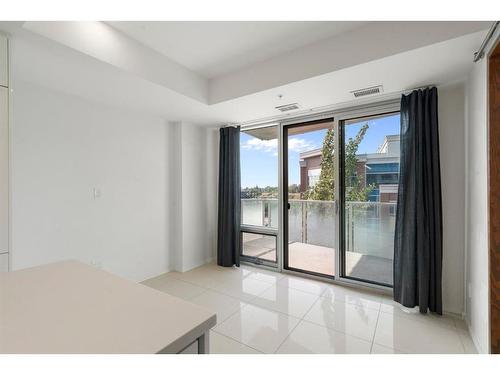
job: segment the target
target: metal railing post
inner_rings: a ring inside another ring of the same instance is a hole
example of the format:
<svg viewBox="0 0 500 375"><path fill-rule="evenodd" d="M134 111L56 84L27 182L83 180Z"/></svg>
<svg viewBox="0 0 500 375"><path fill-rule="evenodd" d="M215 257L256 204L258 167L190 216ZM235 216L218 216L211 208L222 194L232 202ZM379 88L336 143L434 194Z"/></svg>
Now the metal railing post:
<svg viewBox="0 0 500 375"><path fill-rule="evenodd" d="M307 243L307 201L306 203L305 201L301 203L304 205L303 212L305 212L301 215L304 215L304 243Z"/></svg>
<svg viewBox="0 0 500 375"><path fill-rule="evenodd" d="M271 205L271 201L267 201L267 205L268 221L268 226L272 227L272 216Z"/></svg>
<svg viewBox="0 0 500 375"><path fill-rule="evenodd" d="M261 210L262 222L262 226L265 226L265 201L263 200L261 200Z"/></svg>

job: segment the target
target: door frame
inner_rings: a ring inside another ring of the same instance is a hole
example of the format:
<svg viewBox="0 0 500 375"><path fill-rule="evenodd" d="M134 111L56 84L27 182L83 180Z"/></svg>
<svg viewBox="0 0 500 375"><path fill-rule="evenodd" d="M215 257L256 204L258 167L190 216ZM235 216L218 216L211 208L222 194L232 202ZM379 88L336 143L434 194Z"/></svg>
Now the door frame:
<svg viewBox="0 0 500 375"><path fill-rule="evenodd" d="M495 354L500 353L500 310L499 306L500 298L500 289L498 285L500 278L499 265L500 267L500 255L498 251L500 244L500 231L497 224L500 219L500 213L497 211L500 206L500 200L498 196L498 189L500 189L500 159L498 156L498 147L500 147L500 117L499 113L500 105L497 94L499 87L497 83L498 74L494 74L500 61L500 38L497 38L493 44L488 54L486 63L487 89L487 138L488 180L487 187L488 191L487 202L488 227L489 289L488 307L489 313L489 332L488 336L490 353Z"/></svg>
<svg viewBox="0 0 500 375"><path fill-rule="evenodd" d="M282 172L281 176L282 182L281 188L282 192L280 201L282 202L282 234L281 238L282 250L282 260L283 270L290 271L300 274L305 274L329 280L334 280L335 278L336 268L333 275L322 274L318 272L293 268L288 265L288 210L288 153L288 129L300 127L308 126L328 121L334 122L334 128L335 134L337 133L336 124L333 116L329 116L326 114L320 118L305 120L297 122L282 124L281 128L282 140L281 154L282 156ZM338 237L336 232L335 234L334 245L334 252L338 242ZM336 228L338 211L336 208L334 222ZM335 198L334 204L337 208L337 201ZM335 267L337 266L337 262L335 262ZM335 170L337 169L335 165Z"/></svg>
<svg viewBox="0 0 500 375"><path fill-rule="evenodd" d="M338 214L337 216L339 221L338 230L338 235L339 239L338 244L338 257L339 271L338 273L339 277L347 281L359 283L367 283L381 287L393 289L393 286L388 284L383 283L372 280L368 280L346 275L346 261L345 256L346 251L345 214L345 182L345 176L343 167L345 152L345 141L343 142L345 131L345 121L360 120L376 117L383 117L394 114L400 113L400 104L393 106L394 110L383 112L378 111L376 114L371 114L365 115L357 114L356 117L343 116L338 121L338 143L337 148L339 157L337 159L338 172L337 181L341 181L337 190L338 194L337 198L338 206Z"/></svg>
<svg viewBox="0 0 500 375"><path fill-rule="evenodd" d="M337 127L336 136L336 150L341 150L342 144L340 132L341 124L346 121L360 118L381 115L389 113L400 112L400 98L380 103L375 103L368 106L360 106L353 108L347 109L336 114ZM338 206L337 223L338 232L337 253L336 281L345 284L355 285L375 289L381 290L392 293L393 288L389 286L362 280L345 276L345 270L343 264L343 248L341 249L342 242L340 225L343 225L340 217L340 213L343 207L341 200L340 190L343 189L343 183L341 189L336 189ZM340 170L340 158L338 156L336 164L337 172L335 177L338 182L344 176Z"/></svg>
<svg viewBox="0 0 500 375"><path fill-rule="evenodd" d="M270 119L260 122L254 122L250 124L241 124L241 130L278 125L278 213L277 254L278 259L277 263L277 267L270 268L269 266L250 263L253 266L268 269L286 274L299 276L324 281L341 285L354 286L373 290L374 289L387 294L392 294L392 288L385 286L347 278L341 276L340 257L340 251L336 251L336 255L335 274L334 278L321 276L285 269L284 264L284 241L283 237L284 229L284 216L283 212L284 206L284 194L283 173L284 169L283 144L283 129L285 126L333 118L335 130L335 149L339 149L339 144L340 140L338 132L338 125L339 121L379 114L400 111L400 96L402 92L390 99L369 102L362 104L342 107L334 109L315 112L314 114L302 115L284 119ZM335 178L339 182L339 159L336 157L335 170ZM335 222L337 229L340 223L339 219L338 198L336 195L337 212ZM335 244L337 249L339 249L339 236L337 234ZM247 263L243 259L241 263Z"/></svg>
<svg viewBox="0 0 500 375"><path fill-rule="evenodd" d="M272 228L240 224L240 263L247 264L257 267L269 270L281 272L282 268L281 244L281 230L280 228L282 219L281 216L281 194L280 190L281 182L280 172L281 160L281 153L278 151L278 229ZM256 258L248 256L242 254L243 248L243 233L249 233L272 236L276 237L276 262L263 260L259 261ZM281 137L281 127L279 122L274 122L270 121L265 123L242 127L241 131L270 127L276 126L278 145L278 150L281 143L280 135Z"/></svg>

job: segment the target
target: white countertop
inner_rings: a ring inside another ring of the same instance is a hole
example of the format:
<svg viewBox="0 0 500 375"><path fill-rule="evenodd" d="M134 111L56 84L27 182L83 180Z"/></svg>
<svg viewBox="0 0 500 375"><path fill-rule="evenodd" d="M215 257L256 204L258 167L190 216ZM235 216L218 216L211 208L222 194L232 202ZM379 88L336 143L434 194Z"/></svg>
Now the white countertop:
<svg viewBox="0 0 500 375"><path fill-rule="evenodd" d="M177 353L215 325L216 315L196 305L145 286L121 278L76 261L65 261L8 273L0 274L0 353L155 353L162 352Z"/></svg>

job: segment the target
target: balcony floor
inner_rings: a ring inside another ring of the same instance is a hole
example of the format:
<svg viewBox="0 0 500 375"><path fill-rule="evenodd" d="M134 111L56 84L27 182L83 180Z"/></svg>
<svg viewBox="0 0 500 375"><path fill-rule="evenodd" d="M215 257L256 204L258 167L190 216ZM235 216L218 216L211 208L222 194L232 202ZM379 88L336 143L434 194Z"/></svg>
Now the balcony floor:
<svg viewBox="0 0 500 375"><path fill-rule="evenodd" d="M296 269L304 270L327 275L335 275L335 250L332 248L297 242L289 243L289 267ZM346 252L346 275L356 278L366 280L392 285L392 260L390 259L353 252ZM276 261L276 252L274 248L274 239L260 238L248 238L248 241L244 241L244 255L250 256L265 260Z"/></svg>

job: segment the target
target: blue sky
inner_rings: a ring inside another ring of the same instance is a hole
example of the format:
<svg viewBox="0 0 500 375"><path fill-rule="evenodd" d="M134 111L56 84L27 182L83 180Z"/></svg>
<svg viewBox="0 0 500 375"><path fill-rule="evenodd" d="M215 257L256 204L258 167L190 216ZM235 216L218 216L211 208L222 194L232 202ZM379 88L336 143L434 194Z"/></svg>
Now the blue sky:
<svg viewBox="0 0 500 375"><path fill-rule="evenodd" d="M267 141L263 141L242 132L240 138L241 150L240 154L241 160L241 187L252 187L257 185L261 187L278 185L278 166L277 139ZM376 151L386 135L399 134L399 114L373 120L350 124L346 126L346 140L355 136L361 127L368 122L369 128L359 148L357 153L371 153ZM289 184L299 184L299 154L304 151L321 148L326 129L288 137L289 157Z"/></svg>

